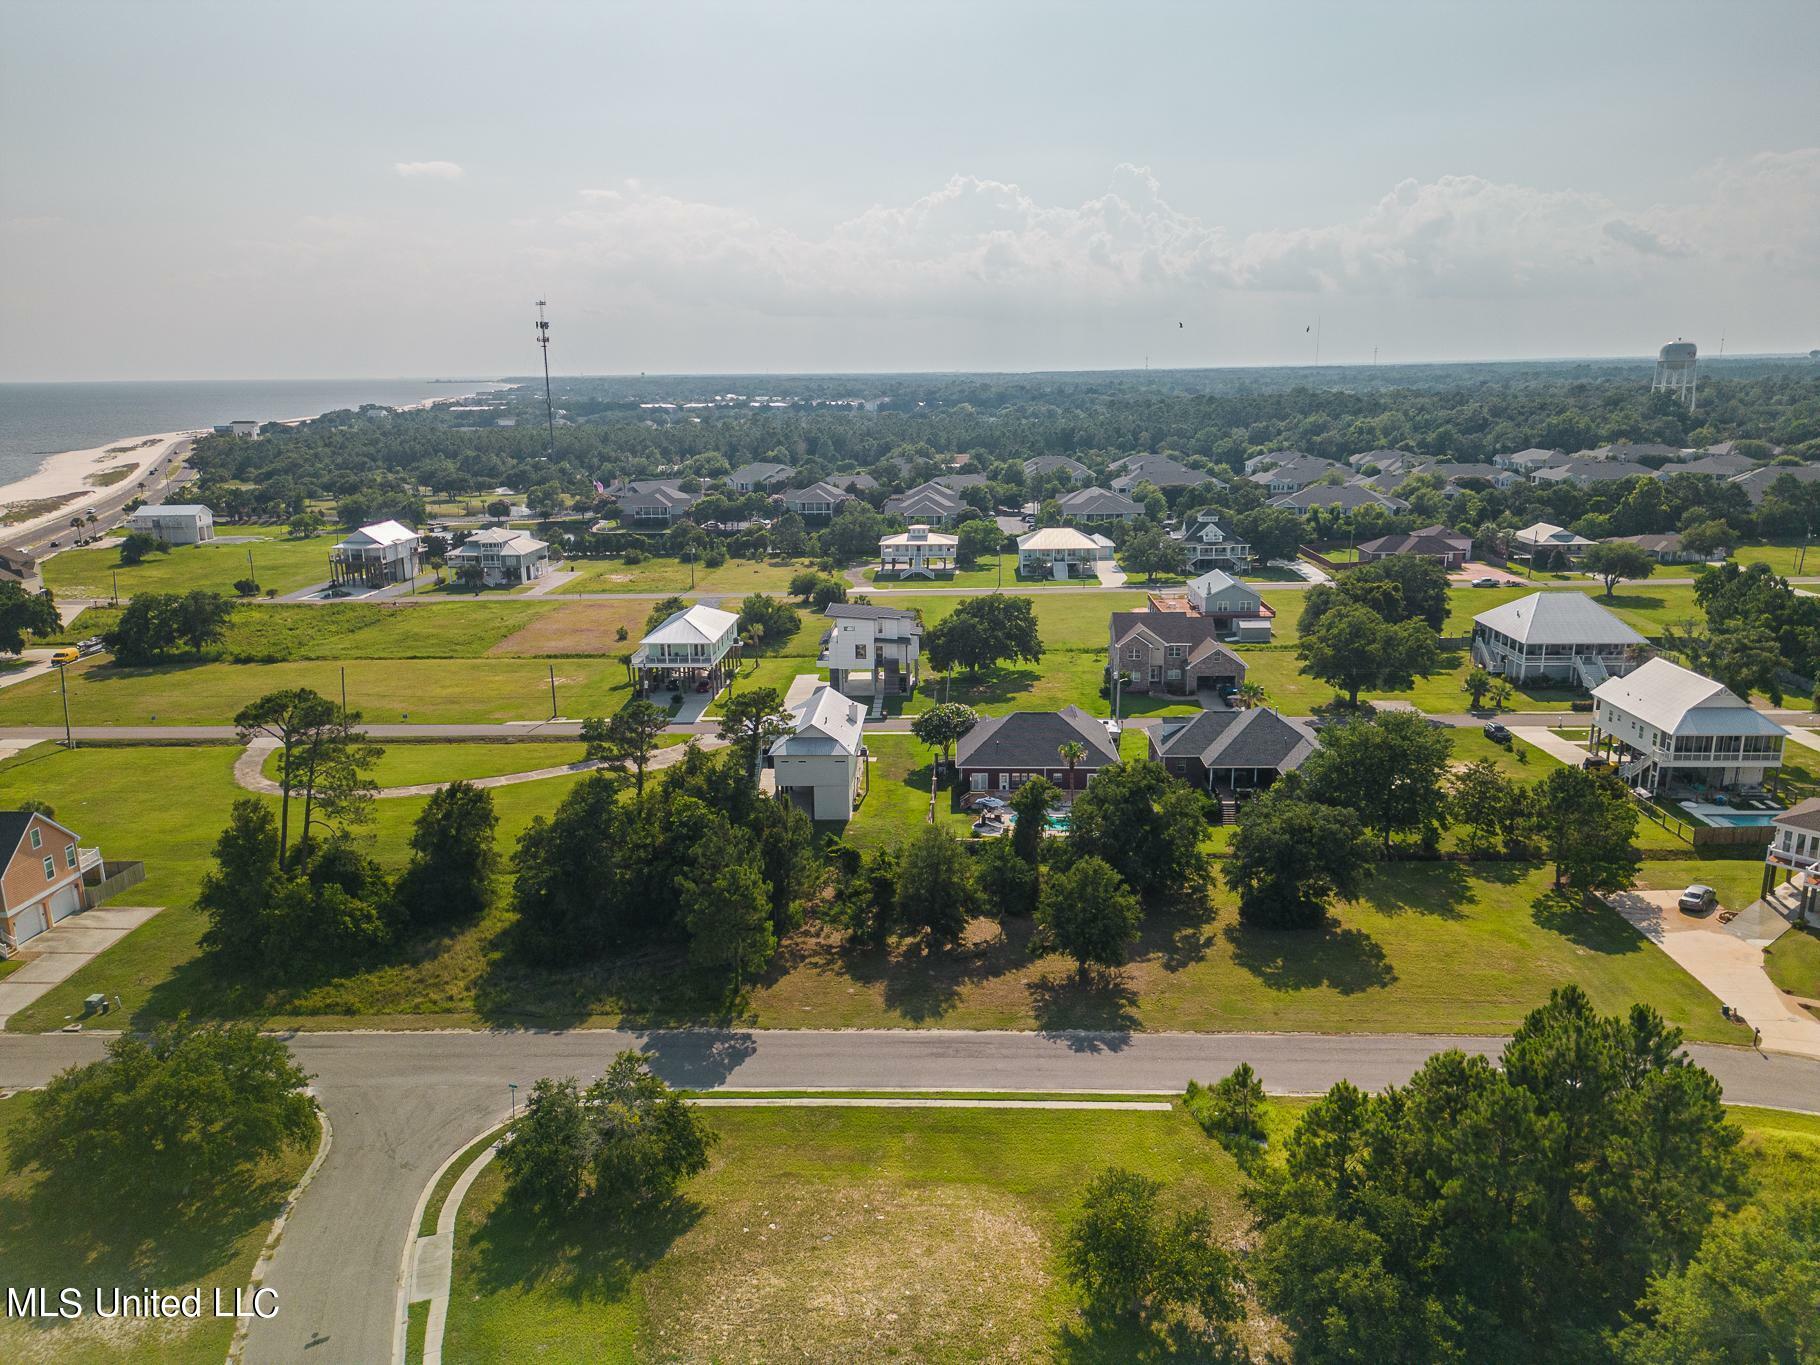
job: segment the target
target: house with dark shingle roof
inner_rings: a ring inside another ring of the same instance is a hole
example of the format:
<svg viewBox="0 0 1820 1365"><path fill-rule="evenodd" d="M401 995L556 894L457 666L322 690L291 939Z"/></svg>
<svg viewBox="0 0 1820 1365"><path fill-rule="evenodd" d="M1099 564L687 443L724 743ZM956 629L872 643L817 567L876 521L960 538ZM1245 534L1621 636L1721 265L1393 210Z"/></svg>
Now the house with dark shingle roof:
<svg viewBox="0 0 1820 1365"><path fill-rule="evenodd" d="M1284 494L1270 499L1269 506L1301 512L1319 508L1329 508L1352 512L1364 506L1376 506L1389 511L1405 511L1409 505L1405 500L1391 495L1377 492L1361 483L1343 485L1313 484L1293 493Z"/></svg>
<svg viewBox="0 0 1820 1365"><path fill-rule="evenodd" d="M1069 457L1052 455L1033 457L1024 461L1022 466L1026 479L1032 481L1051 475L1058 475L1077 485L1090 481L1093 476L1092 469Z"/></svg>
<svg viewBox="0 0 1820 1365"><path fill-rule="evenodd" d="M1018 712L982 719L956 745L956 764L964 785L971 791L1010 791L1035 775L1045 777L1067 793L1085 786L1102 768L1119 761L1118 750L1103 721L1072 705L1057 712ZM1082 744L1086 754L1076 762L1071 789L1068 767L1060 755L1060 746L1069 742Z"/></svg>
<svg viewBox="0 0 1820 1365"><path fill-rule="evenodd" d="M1820 480L1820 464L1780 465L1773 464L1751 470L1731 478L1728 483L1744 489L1752 505L1759 504L1768 492L1781 477L1789 476L1804 484Z"/></svg>
<svg viewBox="0 0 1820 1365"><path fill-rule="evenodd" d="M1447 569L1458 568L1471 558L1472 537L1438 524L1411 532L1389 535L1361 543L1357 547L1359 562L1364 563L1400 555L1438 560Z"/></svg>
<svg viewBox="0 0 1820 1365"><path fill-rule="evenodd" d="M851 499L851 493L826 481L820 481L805 488L789 490L782 496L786 510L807 518L831 518L841 504Z"/></svg>
<svg viewBox="0 0 1820 1365"><path fill-rule="evenodd" d="M1144 516L1144 507L1130 498L1097 486L1065 493L1056 500L1066 518L1083 522L1130 521Z"/></svg>
<svg viewBox="0 0 1820 1365"><path fill-rule="evenodd" d="M1123 690L1136 693L1194 694L1203 690L1230 691L1242 683L1247 668L1242 659L1219 640L1230 619L1183 611L1155 611L1113 612L1110 618L1109 662L1112 669L1129 676Z"/></svg>
<svg viewBox="0 0 1820 1365"><path fill-rule="evenodd" d="M1167 457L1153 456L1130 462L1112 482L1114 492L1129 495L1139 484L1148 483L1161 490L1197 486L1213 481L1213 476L1203 471L1193 469Z"/></svg>
<svg viewBox="0 0 1820 1365"><path fill-rule="evenodd" d="M1242 710L1208 710L1189 718L1168 718L1148 732L1150 754L1171 772L1196 786L1210 790L1246 791L1267 787L1283 774L1298 768L1317 747L1317 736L1303 721L1283 716L1270 708Z"/></svg>
<svg viewBox="0 0 1820 1365"><path fill-rule="evenodd" d="M786 482L794 473L794 467L779 463L762 461L745 464L734 470L728 477L728 481L735 491L744 493L759 490Z"/></svg>
<svg viewBox="0 0 1820 1365"><path fill-rule="evenodd" d="M1334 461L1297 452L1276 452L1279 462L1275 467L1254 473L1250 477L1253 482L1263 486L1268 493L1278 495L1294 493L1334 474L1346 474L1350 472L1347 467Z"/></svg>
<svg viewBox="0 0 1820 1365"><path fill-rule="evenodd" d="M882 508L885 514L903 517L910 521L933 525L948 525L969 508L956 493L938 482L931 481L888 498Z"/></svg>

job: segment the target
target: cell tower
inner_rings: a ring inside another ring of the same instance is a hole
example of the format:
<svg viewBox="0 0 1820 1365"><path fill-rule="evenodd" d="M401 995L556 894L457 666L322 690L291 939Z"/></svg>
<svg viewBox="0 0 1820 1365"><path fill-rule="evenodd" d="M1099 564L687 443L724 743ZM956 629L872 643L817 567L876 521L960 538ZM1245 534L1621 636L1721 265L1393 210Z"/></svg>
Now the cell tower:
<svg viewBox="0 0 1820 1365"><path fill-rule="evenodd" d="M1685 404L1691 413L1697 408L1697 344L1679 340L1660 347L1651 391L1670 393Z"/></svg>
<svg viewBox="0 0 1820 1365"><path fill-rule="evenodd" d="M546 410L548 437L548 456L554 459L554 436L553 403L551 388L548 353L550 341L549 324L544 316L545 300L539 299L536 303L538 314L536 325L536 340L542 351L546 394Z"/></svg>

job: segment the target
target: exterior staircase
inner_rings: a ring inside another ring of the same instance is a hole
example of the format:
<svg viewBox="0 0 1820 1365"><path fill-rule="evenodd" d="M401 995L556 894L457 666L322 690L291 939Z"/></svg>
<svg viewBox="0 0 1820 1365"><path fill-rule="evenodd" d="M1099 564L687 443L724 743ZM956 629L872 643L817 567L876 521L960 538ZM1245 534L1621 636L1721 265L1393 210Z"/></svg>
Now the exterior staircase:
<svg viewBox="0 0 1820 1365"><path fill-rule="evenodd" d="M1578 677L1582 686L1589 692L1595 689L1611 676L1600 658L1588 656L1576 656L1575 661Z"/></svg>
<svg viewBox="0 0 1820 1365"><path fill-rule="evenodd" d="M1222 792L1219 796L1221 811L1221 822L1228 825L1236 823L1238 815L1238 806L1234 796Z"/></svg>
<svg viewBox="0 0 1820 1365"><path fill-rule="evenodd" d="M1633 779L1650 767L1653 761L1649 755L1640 755L1619 766L1619 777L1627 786L1631 785Z"/></svg>

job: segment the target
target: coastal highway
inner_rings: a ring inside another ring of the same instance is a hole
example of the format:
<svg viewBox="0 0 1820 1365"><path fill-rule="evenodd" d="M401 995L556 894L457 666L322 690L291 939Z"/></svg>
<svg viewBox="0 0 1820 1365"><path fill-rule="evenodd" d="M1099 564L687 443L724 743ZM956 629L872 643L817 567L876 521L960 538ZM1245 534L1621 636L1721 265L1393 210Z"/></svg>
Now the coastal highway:
<svg viewBox="0 0 1820 1365"><path fill-rule="evenodd" d="M193 444L193 436L174 438L140 479L103 490L98 497L85 501L7 538L2 551L11 577L20 576L10 566L27 560L35 564L53 552L51 542L59 542L57 548L67 548L77 533L88 539L118 525L124 518L124 507L137 497L149 503L161 503L169 491L172 475L179 469ZM78 533L69 526L69 518L78 514L86 518L91 511L97 519Z"/></svg>
<svg viewBox="0 0 1820 1365"><path fill-rule="evenodd" d="M246 1360L334 1365L391 1361L397 1332L398 1291L416 1200L444 1160L507 1115L510 1082L524 1088L543 1075L596 1077L618 1051L634 1047L653 1053L657 1071L674 1084L693 1087L1179 1092L1190 1078L1212 1080L1248 1061L1273 1093L1310 1093L1344 1078L1371 1090L1406 1081L1429 1055L1448 1048L1495 1055L1504 1039L1474 1036L903 1031L688 1030L641 1032L602 1030L553 1032L329 1032L286 1035L333 1128L330 1150L287 1224L265 1282L279 1293L279 1315L252 1325ZM1698 1044L1687 1052L1719 1080L1730 1103L1820 1111L1820 1062ZM56 1070L100 1056L103 1034L0 1035L0 1089L42 1085Z"/></svg>

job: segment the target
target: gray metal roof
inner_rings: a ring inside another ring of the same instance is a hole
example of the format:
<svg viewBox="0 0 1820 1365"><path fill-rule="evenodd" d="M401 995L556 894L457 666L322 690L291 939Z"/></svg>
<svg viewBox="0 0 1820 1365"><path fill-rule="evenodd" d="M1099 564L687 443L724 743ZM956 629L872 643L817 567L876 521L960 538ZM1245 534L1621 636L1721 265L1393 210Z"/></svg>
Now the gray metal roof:
<svg viewBox="0 0 1820 1365"><path fill-rule="evenodd" d="M1475 622L1523 644L1554 645L1578 644L1635 645L1646 643L1645 637L1583 593L1568 589L1533 593L1475 615Z"/></svg>

